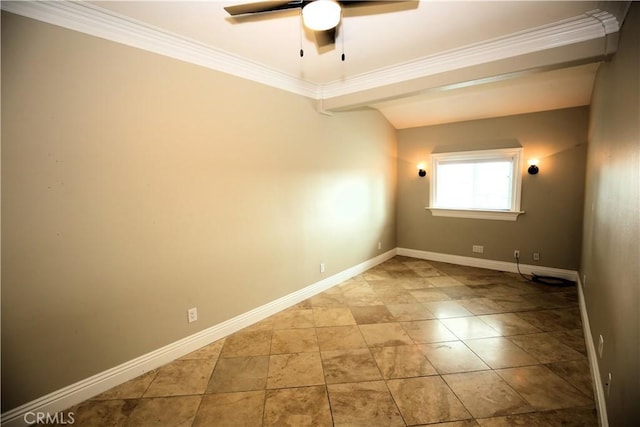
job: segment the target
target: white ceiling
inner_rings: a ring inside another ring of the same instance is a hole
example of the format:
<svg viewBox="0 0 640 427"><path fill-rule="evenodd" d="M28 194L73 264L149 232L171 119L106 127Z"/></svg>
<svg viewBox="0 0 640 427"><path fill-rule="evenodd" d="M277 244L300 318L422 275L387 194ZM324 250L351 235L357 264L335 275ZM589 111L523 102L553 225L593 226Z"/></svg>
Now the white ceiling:
<svg viewBox="0 0 640 427"><path fill-rule="evenodd" d="M369 107L379 109L396 128L403 128L577 106L589 104L595 71L619 25L614 13L606 14L607 3L588 1L427 1L390 3L346 9L335 46L318 51L311 32L302 29L299 10L290 10L243 18L231 18L222 7L246 2L237 1L86 1L80 14L77 3L68 5L67 10L56 4L57 14L74 12L76 16L94 15L93 25L70 25L69 19L47 18L52 13L35 13L3 1L3 9L123 42L120 36L105 36L97 30L96 19L124 22L127 29L135 27L172 37L225 58L227 62L240 61L244 70L240 75L319 99L319 108L330 112ZM597 9L604 12L598 18L586 13ZM139 47L161 51L138 42ZM304 49L304 58L299 56L300 47ZM339 59L344 50L346 61Z"/></svg>

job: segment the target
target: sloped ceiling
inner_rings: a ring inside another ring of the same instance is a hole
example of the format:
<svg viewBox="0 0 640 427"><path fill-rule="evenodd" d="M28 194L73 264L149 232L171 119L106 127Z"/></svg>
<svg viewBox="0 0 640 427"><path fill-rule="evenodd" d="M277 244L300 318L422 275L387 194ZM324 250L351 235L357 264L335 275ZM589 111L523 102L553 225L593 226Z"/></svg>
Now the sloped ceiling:
<svg viewBox="0 0 640 427"><path fill-rule="evenodd" d="M293 10L236 18L229 16L222 7L240 2L197 1L1 2L5 10L177 58L267 84L317 100L319 111L326 114L366 107L379 109L396 128L403 128L577 106L589 104L597 63L614 52L624 9L619 3L586 1L468 1L430 1L388 2L345 10L336 45L317 50L311 32L302 28L299 11Z"/></svg>

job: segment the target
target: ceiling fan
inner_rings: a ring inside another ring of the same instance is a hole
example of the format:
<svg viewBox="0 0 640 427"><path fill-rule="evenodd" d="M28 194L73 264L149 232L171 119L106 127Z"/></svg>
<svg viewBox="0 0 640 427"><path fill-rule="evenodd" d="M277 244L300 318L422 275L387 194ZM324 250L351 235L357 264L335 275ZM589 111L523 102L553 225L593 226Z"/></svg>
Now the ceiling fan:
<svg viewBox="0 0 640 427"><path fill-rule="evenodd" d="M336 30L342 18L342 9L346 8L376 4L395 3L405 3L402 1L388 2L384 1L352 1L330 0L295 0L291 1L265 1L242 4L224 7L224 8L231 16L238 16L273 12L301 8L302 18L305 26L314 32L315 37L318 47L322 47L335 44L336 38Z"/></svg>

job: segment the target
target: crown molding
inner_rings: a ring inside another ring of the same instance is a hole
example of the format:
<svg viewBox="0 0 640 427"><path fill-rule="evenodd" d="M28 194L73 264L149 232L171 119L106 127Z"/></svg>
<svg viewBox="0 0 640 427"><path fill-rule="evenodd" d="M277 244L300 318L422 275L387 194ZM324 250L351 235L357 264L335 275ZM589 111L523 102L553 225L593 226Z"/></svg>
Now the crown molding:
<svg viewBox="0 0 640 427"><path fill-rule="evenodd" d="M609 12L598 9L564 20L475 44L365 73L339 81L323 84L315 84L227 52L207 46L201 43L81 1L25 1L13 2L0 2L3 10L87 34L159 54L260 83L317 100L327 99L428 76L581 42L601 38L619 31L620 26L617 18Z"/></svg>
<svg viewBox="0 0 640 427"><path fill-rule="evenodd" d="M1 1L1 8L6 11L44 22L94 36L162 55L253 81L311 98L318 99L319 89L317 85L222 50L213 48L197 41L190 39L81 1Z"/></svg>
<svg viewBox="0 0 640 427"><path fill-rule="evenodd" d="M425 57L355 76L343 81L338 81L322 85L321 96L325 99L428 76L491 62L546 50L604 37L608 34L619 31L618 21L612 14L599 10L593 10L582 15L475 44Z"/></svg>

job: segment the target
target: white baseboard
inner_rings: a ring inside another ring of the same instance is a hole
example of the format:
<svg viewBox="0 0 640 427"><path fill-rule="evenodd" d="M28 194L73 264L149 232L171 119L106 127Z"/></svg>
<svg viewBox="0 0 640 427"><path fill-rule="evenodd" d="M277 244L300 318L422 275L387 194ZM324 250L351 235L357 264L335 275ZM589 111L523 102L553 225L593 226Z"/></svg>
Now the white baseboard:
<svg viewBox="0 0 640 427"><path fill-rule="evenodd" d="M605 394L597 360L597 355L595 345L593 340L584 298L583 287L582 283L578 277L578 286L579 304L581 315L585 340L593 383L596 407L598 414L600 427L609 427L606 406Z"/></svg>
<svg viewBox="0 0 640 427"><path fill-rule="evenodd" d="M397 248L397 254L405 256L427 260L442 262L475 267L516 273L518 272L516 263L492 260L487 259L454 255L432 252L403 248ZM577 271L532 265L520 264L519 268L522 274L530 274L534 273L543 276L550 276L575 281L579 278Z"/></svg>
<svg viewBox="0 0 640 427"><path fill-rule="evenodd" d="M117 366L53 392L4 413L0 416L2 427L15 427L28 425L24 418L27 413L48 413L52 415L69 408L114 387L168 363L266 318L330 288L395 256L398 249L391 250L271 302L204 330Z"/></svg>

